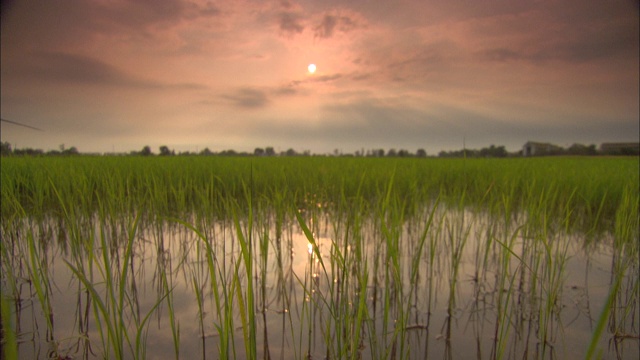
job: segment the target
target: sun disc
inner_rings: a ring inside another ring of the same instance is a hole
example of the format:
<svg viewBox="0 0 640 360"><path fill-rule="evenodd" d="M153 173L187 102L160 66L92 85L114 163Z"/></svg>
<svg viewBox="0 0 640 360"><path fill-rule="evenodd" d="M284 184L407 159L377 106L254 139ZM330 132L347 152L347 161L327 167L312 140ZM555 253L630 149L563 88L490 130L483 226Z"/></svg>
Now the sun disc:
<svg viewBox="0 0 640 360"><path fill-rule="evenodd" d="M311 74L315 73L316 69L316 65L314 64L309 64L308 66L308 70Z"/></svg>

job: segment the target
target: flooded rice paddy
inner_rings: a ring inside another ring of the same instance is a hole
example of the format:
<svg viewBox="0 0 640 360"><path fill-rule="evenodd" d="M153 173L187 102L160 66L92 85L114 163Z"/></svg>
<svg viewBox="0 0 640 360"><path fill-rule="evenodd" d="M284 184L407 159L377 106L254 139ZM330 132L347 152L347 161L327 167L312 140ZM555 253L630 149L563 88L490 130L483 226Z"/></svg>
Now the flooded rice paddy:
<svg viewBox="0 0 640 360"><path fill-rule="evenodd" d="M79 248L69 239L73 230L51 220L35 224L27 221L2 236L7 263L12 269L13 287L5 283L5 291L11 293L19 358L61 358L142 357L149 359L247 357L248 331L255 327L255 355L259 358L367 358L584 358L609 296L613 296L604 334L596 343L605 358L638 358L638 257L613 250L612 236L590 239L580 234L538 232L515 221L506 226L486 215L434 204L409 221L361 219L302 212L299 218L279 221L270 215L251 224L251 237L247 220L200 222L200 226L168 220L161 224L135 223L135 219L103 222L91 219L92 229L81 229L85 242ZM108 326L122 329L120 355L107 339ZM253 305L248 307L248 277L252 279ZM244 263L244 250L252 252L250 264ZM80 277L86 277L95 294L90 293ZM250 249L243 249L237 236L243 236ZM309 239L301 227L306 226L313 238ZM97 301L103 302L104 314L98 309ZM249 311L254 315L253 324L248 323Z"/></svg>
<svg viewBox="0 0 640 360"><path fill-rule="evenodd" d="M639 355L640 297L638 159L520 159L460 161L369 159L239 159L155 158L2 159L1 287L3 356L10 359L424 359L543 359L637 359Z"/></svg>

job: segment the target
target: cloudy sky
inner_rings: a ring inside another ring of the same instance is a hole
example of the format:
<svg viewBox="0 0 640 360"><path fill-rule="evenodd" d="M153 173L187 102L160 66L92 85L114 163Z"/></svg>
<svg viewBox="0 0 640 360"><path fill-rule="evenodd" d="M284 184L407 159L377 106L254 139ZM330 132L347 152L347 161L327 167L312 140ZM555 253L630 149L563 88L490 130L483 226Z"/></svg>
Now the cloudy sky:
<svg viewBox="0 0 640 360"><path fill-rule="evenodd" d="M1 118L41 128L41 132L2 121L1 138L14 146L56 149L62 144L76 147L82 152L128 151L164 145L179 151L236 149L243 152L266 146L318 153L378 148L437 151L488 146L495 143L516 151L528 140L552 142L562 146L618 141L639 141L639 12L637 0L303 0L299 1L195 0L117 0L71 1L18 0L2 7L1 36ZM312 75L306 68L313 62L318 70Z"/></svg>

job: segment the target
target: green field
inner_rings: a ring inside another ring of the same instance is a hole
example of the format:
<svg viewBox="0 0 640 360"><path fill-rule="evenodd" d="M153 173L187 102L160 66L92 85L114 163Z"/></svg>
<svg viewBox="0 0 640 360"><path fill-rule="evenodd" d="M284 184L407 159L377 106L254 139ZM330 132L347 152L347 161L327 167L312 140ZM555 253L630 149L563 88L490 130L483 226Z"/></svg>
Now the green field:
<svg viewBox="0 0 640 360"><path fill-rule="evenodd" d="M302 358L423 358L427 356L454 358L561 358L608 357L637 358L639 313L639 158L565 157L494 159L437 159L294 157L112 157L33 158L7 157L1 159L2 276L4 351L16 350L19 358L45 357L47 353L78 358Z"/></svg>

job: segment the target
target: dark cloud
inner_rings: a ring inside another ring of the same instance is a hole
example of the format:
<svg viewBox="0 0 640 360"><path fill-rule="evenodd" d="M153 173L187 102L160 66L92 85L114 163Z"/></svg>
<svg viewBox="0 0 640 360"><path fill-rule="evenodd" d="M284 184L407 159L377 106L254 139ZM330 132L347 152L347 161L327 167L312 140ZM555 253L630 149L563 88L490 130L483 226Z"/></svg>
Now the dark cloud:
<svg viewBox="0 0 640 360"><path fill-rule="evenodd" d="M284 12L279 15L278 19L280 30L289 35L292 35L300 33L304 30L304 26L301 23L299 16L294 13L288 12Z"/></svg>
<svg viewBox="0 0 640 360"><path fill-rule="evenodd" d="M53 84L68 84L98 86L110 86L130 88L153 89L174 89L191 90L206 89L204 85L193 83L163 83L138 77L97 59L81 55L59 52L39 52L30 54L21 64L12 67L12 73L7 75L10 79L40 82L44 81Z"/></svg>
<svg viewBox="0 0 640 360"><path fill-rule="evenodd" d="M120 70L115 67L94 58L79 55L57 52L41 52L33 54L31 61L32 66L29 70L33 76L55 82L62 83L90 84L96 85L140 86L145 87L156 86L156 84L139 79Z"/></svg>
<svg viewBox="0 0 640 360"><path fill-rule="evenodd" d="M299 93L299 91L295 85L291 84L292 85L278 87L272 92L276 95L281 96L288 96L295 95Z"/></svg>
<svg viewBox="0 0 640 360"><path fill-rule="evenodd" d="M253 109L262 108L268 105L270 102L266 92L264 91L253 88L241 88L236 91L232 94L221 96L225 99L229 101L236 107L246 109Z"/></svg>
<svg viewBox="0 0 640 360"><path fill-rule="evenodd" d="M218 17L223 13L217 6L209 2L203 5L188 1L175 0L107 1L77 1L61 3L46 1L24 0L16 3L2 18L2 48L20 49L24 48L59 49L86 45L87 41L102 41L106 38L114 38L122 41L134 39L148 42L160 39L172 28L202 18Z"/></svg>
<svg viewBox="0 0 640 360"><path fill-rule="evenodd" d="M453 41L443 40L443 41L403 44L386 44L369 52L368 58L375 68L373 74L377 80L390 80L396 82L414 83L423 86L428 83L430 87L446 82L446 78L452 75L455 68L461 63L464 53Z"/></svg>
<svg viewBox="0 0 640 360"><path fill-rule="evenodd" d="M291 2L284 0L286 1L281 1L280 4L283 8L288 9L289 9L293 8L293 4Z"/></svg>
<svg viewBox="0 0 640 360"><path fill-rule="evenodd" d="M338 73L339 74L334 74L317 76L309 77L304 80L296 80L291 82L289 86L296 86L307 83L320 83L331 82L343 78L343 75Z"/></svg>
<svg viewBox="0 0 640 360"><path fill-rule="evenodd" d="M338 74L325 75L314 77L309 80L311 82L331 82L342 78L344 76L343 75L338 73Z"/></svg>
<svg viewBox="0 0 640 360"><path fill-rule="evenodd" d="M333 32L338 20L335 16L325 15L320 25L315 28L315 33L316 37L324 38L328 38L333 36Z"/></svg>
<svg viewBox="0 0 640 360"><path fill-rule="evenodd" d="M255 88L247 87L236 90L233 94L223 96L224 100L231 101L236 107L251 109L265 107L271 103L271 99L277 97L285 97L308 94L308 88L305 88L301 85L317 82L331 82L343 78L343 74L334 74L332 75L316 76L307 78L306 80L293 81L285 85L270 87L264 87L259 89Z"/></svg>
<svg viewBox="0 0 640 360"><path fill-rule="evenodd" d="M577 64L607 59L632 56L638 52L638 44L639 38L637 29L630 29L618 28L614 29L601 30L597 32L591 30L584 33L556 35L550 33L542 32L537 36L540 40L532 46L524 42L515 44L511 44L505 47L489 48L478 53L479 58L484 60L501 62L512 61L524 61L541 64L551 61L559 61Z"/></svg>
<svg viewBox="0 0 640 360"><path fill-rule="evenodd" d="M314 28L315 36L319 38L329 38L333 36L336 29L342 32L347 32L354 29L358 26L355 21L349 17L345 16L340 16L328 14L325 14L322 20L319 25Z"/></svg>
<svg viewBox="0 0 640 360"><path fill-rule="evenodd" d="M480 59L499 62L518 60L541 64L551 61L559 61L578 64L606 59L638 56L639 28L637 6L630 6L632 2L572 2L568 1L549 4L542 3L516 7L517 12L508 15L497 15L475 18L467 30L474 43L486 48L478 52Z"/></svg>
<svg viewBox="0 0 640 360"><path fill-rule="evenodd" d="M629 27L600 29L591 29L583 34L579 34L574 38L568 38L553 44L547 48L543 47L536 57L544 60L549 59L556 59L573 62L585 62L607 58L615 58L622 54L637 54L639 37L637 25L636 28Z"/></svg>
<svg viewBox="0 0 640 360"><path fill-rule="evenodd" d="M521 59L523 57L519 53L511 49L505 48L495 48L491 49L487 49L479 53L480 58L485 60L502 62Z"/></svg>
<svg viewBox="0 0 640 360"><path fill-rule="evenodd" d="M208 1L205 5L200 5L194 2L178 0L143 0L139 1L132 1L121 3L115 3L109 2L97 5L92 9L96 12L94 15L96 19L107 19L110 23L115 19L118 23L130 28L145 28L163 26L174 26L184 21L191 21L201 17L213 17L221 15L221 10L212 3Z"/></svg>
<svg viewBox="0 0 640 360"><path fill-rule="evenodd" d="M443 44L418 44L409 51L400 54L398 59L388 65L391 68L401 68L414 65L420 67L434 66L443 64L452 60L452 50L447 46L443 46Z"/></svg>

